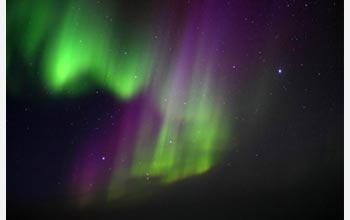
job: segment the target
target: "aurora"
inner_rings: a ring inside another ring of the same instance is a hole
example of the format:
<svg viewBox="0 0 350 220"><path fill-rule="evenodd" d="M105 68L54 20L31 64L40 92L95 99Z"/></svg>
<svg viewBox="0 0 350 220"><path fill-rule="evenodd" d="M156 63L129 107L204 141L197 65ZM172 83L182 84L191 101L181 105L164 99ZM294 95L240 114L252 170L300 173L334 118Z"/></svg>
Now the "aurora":
<svg viewBox="0 0 350 220"><path fill-rule="evenodd" d="M220 28L220 12L214 9L211 1L191 4L187 10L178 9L178 14L165 15L163 21L155 21L152 14L144 13L136 15L143 19L141 23L126 24L121 4L116 3L111 6L98 1L66 1L60 4L62 11L58 12L52 9L58 5L53 1L37 1L40 6L28 11L13 3L10 12L9 24L24 24L26 34L17 48L26 57L37 60L41 85L44 89L50 91L51 97L66 97L77 98L85 95L98 88L112 94L116 100L122 101L127 109L123 114L123 120L113 128L102 126L110 136L109 141L83 141L78 144L79 151L72 166L71 178L67 181L72 193L80 196L83 203L89 202L103 189L106 200L114 200L139 188L145 178L160 185L165 185L207 172L216 164L226 149L232 127L223 117L230 111L224 104L221 98L227 84L224 80L218 78L217 59L213 57L221 43L225 31ZM179 3L172 2L162 5L159 9L170 7L177 8ZM104 152L98 161L89 159L91 155L99 155L102 150ZM130 180L136 180L136 186L129 186ZM108 167L109 173L102 172ZM19 30L9 29L14 32Z"/></svg>
<svg viewBox="0 0 350 220"><path fill-rule="evenodd" d="M6 212L9 219L186 219L341 219L343 215L344 157L344 67L344 5L342 1L244 0L6 0L6 74L6 125L6 153Z"/></svg>

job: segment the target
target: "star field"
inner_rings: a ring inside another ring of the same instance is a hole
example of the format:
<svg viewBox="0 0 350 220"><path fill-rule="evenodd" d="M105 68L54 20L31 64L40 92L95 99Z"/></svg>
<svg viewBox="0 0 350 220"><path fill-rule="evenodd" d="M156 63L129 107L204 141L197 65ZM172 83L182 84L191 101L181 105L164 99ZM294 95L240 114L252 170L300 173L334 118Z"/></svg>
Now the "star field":
<svg viewBox="0 0 350 220"><path fill-rule="evenodd" d="M31 213L38 218L48 218L54 214L75 218L87 215L93 219L135 215L146 210L156 217L177 210L180 217L187 213L223 215L232 218L253 219L291 216L296 218L321 219L328 216L338 219L342 211L343 115L343 3L338 1L267 0L259 1L222 0L147 1L67 0L31 0L7 2L7 153L9 217L18 219ZM95 213L105 213L102 217Z"/></svg>

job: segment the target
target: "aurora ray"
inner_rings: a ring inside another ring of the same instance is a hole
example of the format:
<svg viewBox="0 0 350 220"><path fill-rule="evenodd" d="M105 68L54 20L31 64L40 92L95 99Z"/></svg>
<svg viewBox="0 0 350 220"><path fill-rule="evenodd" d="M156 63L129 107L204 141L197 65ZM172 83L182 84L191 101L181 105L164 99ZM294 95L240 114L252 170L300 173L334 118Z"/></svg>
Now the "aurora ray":
<svg viewBox="0 0 350 220"><path fill-rule="evenodd" d="M88 5L74 3L68 9L67 13L64 17L57 36L53 37L48 50L46 69L48 86L56 92L61 93L63 88L67 88L72 91L79 93L90 88L89 82L91 81L116 94L117 97L124 99L129 98L139 91L148 82L152 66L152 52L147 31L142 32L138 29L134 30L126 30L117 24L122 19L117 17L118 13L110 15L107 23L104 14L107 10L97 10ZM129 38L123 37L122 33L127 31L132 33L128 34L133 37Z"/></svg>

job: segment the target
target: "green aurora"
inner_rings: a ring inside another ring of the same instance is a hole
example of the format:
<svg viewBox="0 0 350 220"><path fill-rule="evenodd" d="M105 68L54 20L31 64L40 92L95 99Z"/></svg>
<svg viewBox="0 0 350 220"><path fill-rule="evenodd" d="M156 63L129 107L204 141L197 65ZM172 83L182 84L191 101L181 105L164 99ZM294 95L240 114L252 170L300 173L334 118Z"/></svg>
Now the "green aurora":
<svg viewBox="0 0 350 220"><path fill-rule="evenodd" d="M128 167L121 166L120 155L115 155L113 173L108 185L108 198L113 199L123 195L128 189L126 181L130 178L159 177L161 183L170 183L204 173L213 167L224 151L231 128L224 120L225 110L220 100L221 89L214 83L214 60L205 64L199 60L205 59L202 54L214 53L216 41L209 38L195 43L190 39L193 34L185 31L181 38L182 46L175 49L171 57L157 47L151 25L145 25L146 21L130 26L123 23L123 13L118 14L118 10L113 7L113 14L107 6L96 5L89 1L71 1L58 3L52 0L37 0L35 4L24 1L15 1L10 4L8 12L8 32L12 35L19 32L24 34L15 36L19 43L16 47L7 49L7 62L11 62L13 50L17 50L24 58L39 62L40 84L54 96L68 96L76 98L101 87L126 103L147 90L152 94L150 98L161 115L161 122L153 120L147 107L142 113L138 128L133 131L136 137L131 146L118 146L124 144L114 143L117 149L134 148ZM83 194L89 195L93 190L84 186L96 181L82 176L77 184ZM20 79L12 77L8 72L8 86L17 92ZM174 60L168 67L160 64L166 58ZM85 171L94 176L96 169ZM92 165L81 164L82 170ZM122 125L116 132L123 129Z"/></svg>

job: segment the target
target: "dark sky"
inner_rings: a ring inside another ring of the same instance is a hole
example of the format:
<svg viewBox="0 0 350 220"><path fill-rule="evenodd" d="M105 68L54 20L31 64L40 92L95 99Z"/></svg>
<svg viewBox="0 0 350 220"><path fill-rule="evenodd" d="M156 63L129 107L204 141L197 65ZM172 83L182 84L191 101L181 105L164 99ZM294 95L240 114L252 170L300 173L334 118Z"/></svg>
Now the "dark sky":
<svg viewBox="0 0 350 220"><path fill-rule="evenodd" d="M27 63L11 38L12 31L7 33L7 46L15 49L7 69L7 119L6 123L7 151L7 214L9 219L107 219L174 218L178 216L189 216L193 218L216 219L343 219L343 144L344 95L343 26L344 22L343 1L318 0L312 1L232 1L233 7L226 9L236 15L226 19L228 29L232 18L240 30L237 49L227 53L237 60L241 73L239 88L232 86L227 90L226 99L235 110L227 114L235 128L232 132L233 145L212 170L205 174L180 181L145 200L126 200L120 203L94 203L87 209L79 209L72 205L65 182L72 163L78 151L77 147L98 124L97 116L105 121L109 116L100 113L112 108L115 124L122 120L122 112L126 109L126 105L103 88L75 98L52 97L43 90L30 72ZM16 77L22 81L20 95L11 93L9 85ZM108 133L100 132L99 139L108 138ZM132 15L134 1L128 14Z"/></svg>

